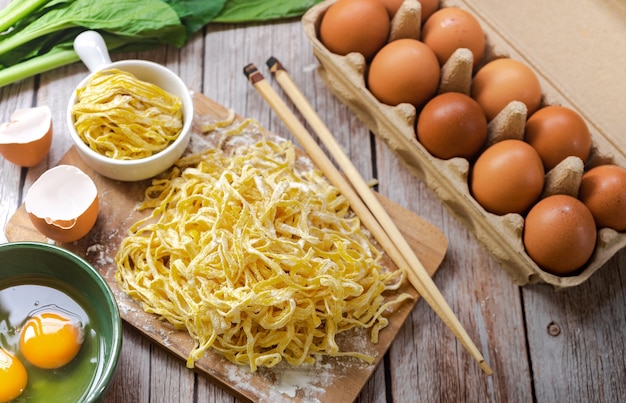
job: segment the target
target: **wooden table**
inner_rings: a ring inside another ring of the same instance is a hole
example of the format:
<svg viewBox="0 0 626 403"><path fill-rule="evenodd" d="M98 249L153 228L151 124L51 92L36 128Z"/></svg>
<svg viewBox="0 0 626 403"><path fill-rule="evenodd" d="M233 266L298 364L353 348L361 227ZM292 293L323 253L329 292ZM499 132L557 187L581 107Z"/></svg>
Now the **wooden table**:
<svg viewBox="0 0 626 403"><path fill-rule="evenodd" d="M411 175L394 154L330 94L316 73L316 62L298 20L277 23L252 25L210 25L181 49L167 48L136 54L113 55L114 60L133 57L157 61L177 72L193 91L199 92L242 115L255 118L268 129L282 136L291 137L286 129L244 77L241 69L251 61L270 79L264 62L273 55L285 65L366 179L377 178L379 192L441 228L449 240L448 253L434 280L455 313L494 370L493 376L486 377L448 329L424 301L419 301L383 361L358 398L361 402L562 402L626 402L626 251L620 252L585 284L559 292L546 285L518 287L465 228L452 218L422 182ZM125 323L123 348L117 372L106 402L232 402L238 399L187 368L183 362L154 345ZM72 90L88 71L82 64L78 63L0 89L0 120L5 122L16 108L47 104L52 110L55 127L53 146L47 160L32 169L23 169L0 159L0 228L4 227L21 203L29 185L48 168L55 165L72 145L64 121L66 104ZM2 230L0 242L8 241Z"/></svg>

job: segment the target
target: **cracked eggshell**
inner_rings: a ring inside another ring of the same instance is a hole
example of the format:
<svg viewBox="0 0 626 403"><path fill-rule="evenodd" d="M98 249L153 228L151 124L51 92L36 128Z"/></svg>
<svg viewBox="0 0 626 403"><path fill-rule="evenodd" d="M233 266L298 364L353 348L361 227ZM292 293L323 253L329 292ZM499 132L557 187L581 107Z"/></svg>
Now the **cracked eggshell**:
<svg viewBox="0 0 626 403"><path fill-rule="evenodd" d="M31 167L37 165L46 158L51 146L53 129L51 112L48 106L41 106L37 107L18 109L11 116L11 121L0 124L0 153L9 161L17 165L25 167Z"/></svg>
<svg viewBox="0 0 626 403"><path fill-rule="evenodd" d="M83 237L93 228L98 216L99 206L97 189L92 179L77 167L70 165L60 165L45 172L33 184L28 191L25 201L25 208L31 221L37 230L50 239L65 243L75 241Z"/></svg>

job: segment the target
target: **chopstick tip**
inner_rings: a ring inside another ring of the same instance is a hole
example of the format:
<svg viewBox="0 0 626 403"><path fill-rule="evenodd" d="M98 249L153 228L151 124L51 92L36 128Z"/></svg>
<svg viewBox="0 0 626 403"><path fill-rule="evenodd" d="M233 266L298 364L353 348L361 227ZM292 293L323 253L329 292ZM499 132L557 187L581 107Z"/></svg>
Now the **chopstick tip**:
<svg viewBox="0 0 626 403"><path fill-rule="evenodd" d="M493 373L492 369L486 361L482 361L479 363L480 367L487 376L491 376Z"/></svg>
<svg viewBox="0 0 626 403"><path fill-rule="evenodd" d="M249 63L244 67L243 72L244 74L248 79L250 81L254 84L264 79L263 75L259 72L257 68L253 63Z"/></svg>
<svg viewBox="0 0 626 403"><path fill-rule="evenodd" d="M271 56L266 62L266 64L272 73L276 73L278 71L282 70L286 70L279 60L273 56Z"/></svg>

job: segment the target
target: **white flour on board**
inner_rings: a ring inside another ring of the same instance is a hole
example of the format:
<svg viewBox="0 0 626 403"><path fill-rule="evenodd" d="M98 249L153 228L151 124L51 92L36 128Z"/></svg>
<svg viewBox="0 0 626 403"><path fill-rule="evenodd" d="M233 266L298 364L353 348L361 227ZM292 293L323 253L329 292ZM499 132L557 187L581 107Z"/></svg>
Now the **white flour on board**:
<svg viewBox="0 0 626 403"><path fill-rule="evenodd" d="M324 397L327 388L334 383L341 382L341 378L346 376L351 365L344 366L339 373L337 362L344 362L346 358L340 358L330 363L331 358L323 362L319 361L311 365L304 365L300 367L292 367L286 363L281 363L271 369L259 369L257 374L271 382L273 386L264 390L260 390L253 384L254 376L248 367L233 365L228 367L227 379L236 390L251 392L257 396L260 402L291 402L295 400L310 403L320 403L326 401ZM348 359L353 365L356 361L352 359Z"/></svg>

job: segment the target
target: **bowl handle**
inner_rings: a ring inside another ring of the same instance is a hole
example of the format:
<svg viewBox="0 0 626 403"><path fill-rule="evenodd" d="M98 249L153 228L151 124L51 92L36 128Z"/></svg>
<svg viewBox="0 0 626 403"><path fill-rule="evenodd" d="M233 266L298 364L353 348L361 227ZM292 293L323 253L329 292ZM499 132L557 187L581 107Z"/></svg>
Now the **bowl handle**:
<svg viewBox="0 0 626 403"><path fill-rule="evenodd" d="M76 52L82 61L87 67L92 72L99 70L111 64L111 61L106 44L103 38L98 32L89 30L81 33L75 38L73 45Z"/></svg>

